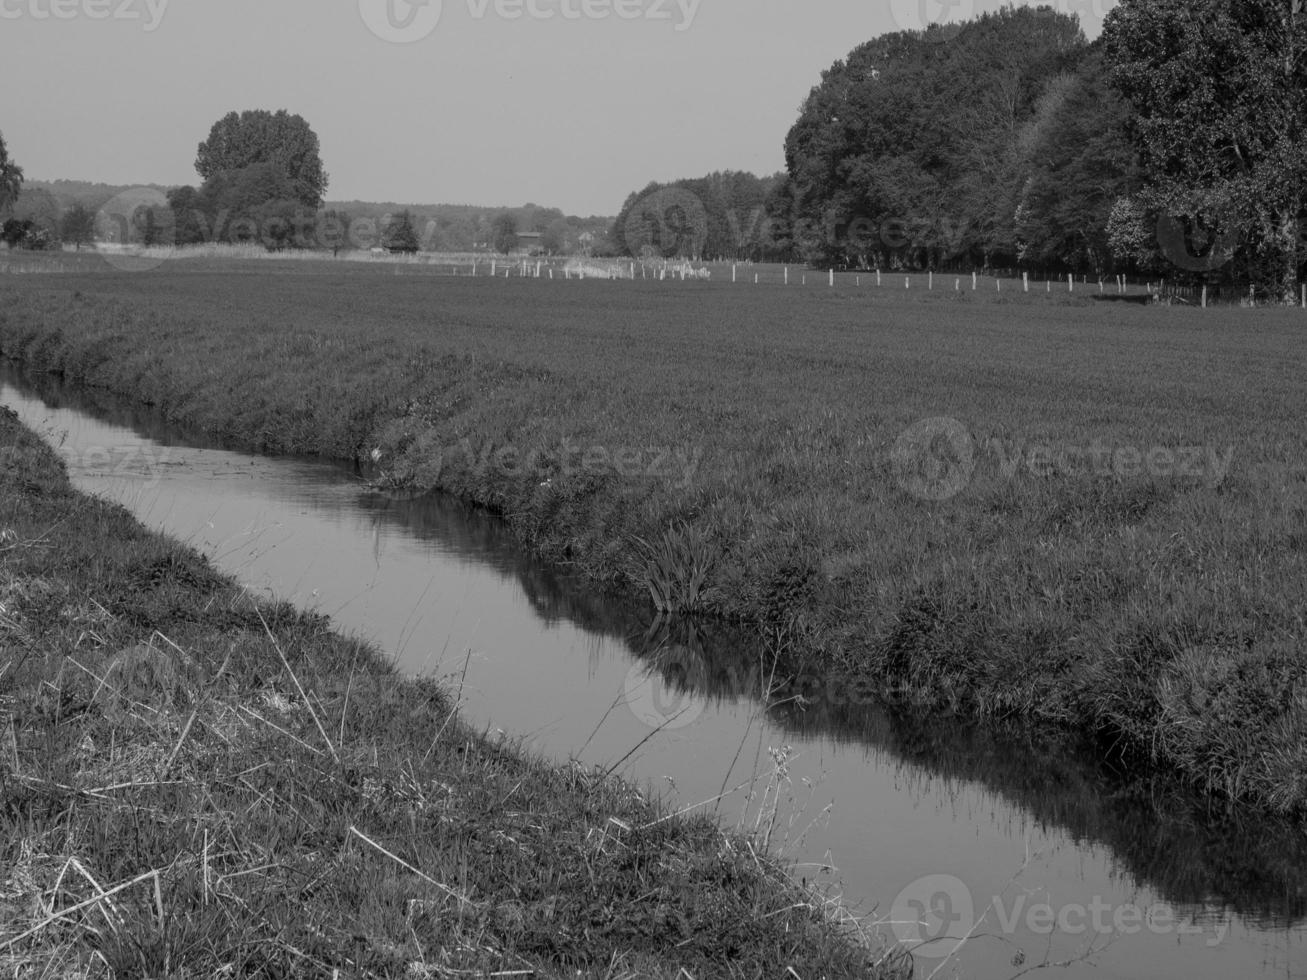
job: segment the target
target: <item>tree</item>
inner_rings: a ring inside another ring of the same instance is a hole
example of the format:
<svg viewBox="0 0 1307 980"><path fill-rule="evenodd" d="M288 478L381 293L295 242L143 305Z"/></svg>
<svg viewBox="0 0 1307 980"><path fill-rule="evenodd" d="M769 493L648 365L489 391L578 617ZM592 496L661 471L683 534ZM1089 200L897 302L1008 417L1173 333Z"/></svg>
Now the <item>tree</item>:
<svg viewBox="0 0 1307 980"><path fill-rule="evenodd" d="M1087 47L1077 19L1046 7L1008 7L951 29L945 44L938 29L887 34L859 47L827 71L805 101L785 143L789 187L783 204L789 212L785 238L802 258L825 265L940 266L945 263L1010 263L1018 257L1015 217L1024 182L1022 142L1052 79L1076 68Z"/></svg>
<svg viewBox="0 0 1307 980"><path fill-rule="evenodd" d="M1307 176L1307 16L1298 0L1125 0L1106 17L1103 39L1113 84L1134 110L1129 129L1140 153L1145 183L1140 202L1159 213L1159 245L1166 256L1182 268L1198 271L1211 256L1222 257L1212 244L1234 240L1250 268L1282 302L1296 302L1303 253L1300 233Z"/></svg>
<svg viewBox="0 0 1307 980"><path fill-rule="evenodd" d="M353 247L350 237L351 217L346 211L328 210L320 216L318 224L318 244L323 247L332 249L333 257L337 256L342 249L349 249Z"/></svg>
<svg viewBox="0 0 1307 980"><path fill-rule="evenodd" d="M491 241L495 250L503 254L509 254L518 247L518 221L516 216L510 212L502 212L493 219Z"/></svg>
<svg viewBox="0 0 1307 980"><path fill-rule="evenodd" d="M328 177L321 160L319 139L303 117L282 110L272 113L265 110L251 110L240 113L232 112L214 124L207 139L199 145L195 167L198 173L207 182L222 174L243 171L258 164L269 165L292 185L290 197L315 211L320 208L328 185Z"/></svg>
<svg viewBox="0 0 1307 980"><path fill-rule="evenodd" d="M1139 190L1136 154L1126 134L1129 109L1108 85L1101 50L1091 50L1074 75L1057 76L1051 83L1021 143L1021 169L1026 175L1015 216L1015 231L1022 261L1040 268L1088 269L1102 276L1115 258L1107 227L1117 202Z"/></svg>
<svg viewBox="0 0 1307 980"><path fill-rule="evenodd" d="M9 156L3 136L0 132L0 214L4 213L10 209L20 194L24 178L23 170Z"/></svg>
<svg viewBox="0 0 1307 980"><path fill-rule="evenodd" d="M420 244L410 211L404 210L387 223L382 238L382 246L391 252L406 253L418 253Z"/></svg>
<svg viewBox="0 0 1307 980"><path fill-rule="evenodd" d="M33 188L29 187L11 208L12 217L31 222L35 230L29 234L22 246L28 248L46 248L59 241L62 215L62 210L56 197L49 191L44 188ZM40 232L42 244L35 244L36 229Z"/></svg>
<svg viewBox="0 0 1307 980"><path fill-rule="evenodd" d="M558 217L548 223L542 235L541 246L546 253L553 255L563 254L568 251L571 232L571 227L564 217Z"/></svg>
<svg viewBox="0 0 1307 980"><path fill-rule="evenodd" d="M83 243L94 241L95 225L95 214L79 201L72 205L64 214L61 224L62 236L65 241L74 243L79 251Z"/></svg>
<svg viewBox="0 0 1307 980"><path fill-rule="evenodd" d="M10 218L5 221L0 232L0 240L11 248L17 248L21 246L34 225L32 221L25 219Z"/></svg>

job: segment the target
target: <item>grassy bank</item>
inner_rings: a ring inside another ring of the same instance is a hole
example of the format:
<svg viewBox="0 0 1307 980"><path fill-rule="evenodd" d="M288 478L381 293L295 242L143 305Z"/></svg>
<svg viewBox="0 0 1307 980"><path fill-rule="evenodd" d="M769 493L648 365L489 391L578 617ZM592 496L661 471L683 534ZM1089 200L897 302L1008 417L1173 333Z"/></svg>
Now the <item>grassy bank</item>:
<svg viewBox="0 0 1307 980"><path fill-rule="evenodd" d="M310 263L285 272L266 264L128 275L15 278L1 286L0 349L30 365L153 403L171 418L253 447L377 460L385 480L445 488L503 513L520 537L548 558L581 566L599 582L668 606L760 624L839 683L870 681L938 712L1038 720L1088 733L1133 763L1168 767L1205 789L1281 813L1307 809L1307 663L1301 655L1307 575L1307 435L1300 424L1304 318L1300 311L1143 309L1061 295L639 283L454 280Z"/></svg>
<svg viewBox="0 0 1307 980"><path fill-rule="evenodd" d="M467 730L442 689L398 678L373 651L331 632L326 621L282 605L258 604L194 552L142 528L121 508L73 492L56 454L0 409L0 883L0 972L29 977L157 977L772 976L790 966L799 977L894 976L896 969L835 921L835 910L787 880L783 871L707 821L665 816L630 786L574 767L560 769L522 756L514 746Z"/></svg>

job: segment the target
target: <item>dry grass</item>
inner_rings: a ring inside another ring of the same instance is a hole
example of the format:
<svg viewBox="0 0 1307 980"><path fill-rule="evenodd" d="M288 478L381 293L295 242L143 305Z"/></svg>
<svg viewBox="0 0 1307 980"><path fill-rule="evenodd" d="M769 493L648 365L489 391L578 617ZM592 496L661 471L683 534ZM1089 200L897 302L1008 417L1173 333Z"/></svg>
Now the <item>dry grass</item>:
<svg viewBox="0 0 1307 980"><path fill-rule="evenodd" d="M0 440L8 463L0 475L0 886L0 974L18 977L678 977L755 976L789 965L799 977L900 975L902 958L858 933L845 911L795 883L755 842L700 819L670 816L628 784L576 766L555 767L523 755L515 744L467 730L445 690L397 677L374 652L331 631L325 619L253 600L194 553L141 528L120 508L73 493L54 453L0 412Z"/></svg>

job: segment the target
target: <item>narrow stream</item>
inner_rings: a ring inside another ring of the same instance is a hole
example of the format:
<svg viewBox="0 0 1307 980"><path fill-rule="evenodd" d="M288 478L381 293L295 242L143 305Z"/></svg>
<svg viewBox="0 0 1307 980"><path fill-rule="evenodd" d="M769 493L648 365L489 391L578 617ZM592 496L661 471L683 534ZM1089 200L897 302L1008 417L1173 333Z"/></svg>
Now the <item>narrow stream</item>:
<svg viewBox="0 0 1307 980"><path fill-rule="evenodd" d="M146 524L192 544L253 589L329 614L341 629L366 637L410 673L439 675L465 699L465 717L492 731L500 728L550 758L610 766L686 807L748 783L706 808L727 824L772 830L772 845L800 864L798 874L836 884L847 900L881 920L922 918L924 926L898 925L905 937L970 936L950 959L957 940L928 942L917 953L920 976L1011 977L1038 964L1071 962L1058 976L1171 978L1307 977L1307 836L1302 825L1226 813L1162 781L1110 771L1085 751L1027 734L983 732L949 718L904 716L881 708L832 703L823 694L764 711L756 697L767 656L762 643L724 631L658 628L645 611L604 601L523 555L498 521L446 498L399 499L371 492L346 468L314 461L264 457L223 450L165 427L147 411L22 375L0 366L0 400L58 447L77 486L124 503ZM775 779L779 759L788 778Z"/></svg>

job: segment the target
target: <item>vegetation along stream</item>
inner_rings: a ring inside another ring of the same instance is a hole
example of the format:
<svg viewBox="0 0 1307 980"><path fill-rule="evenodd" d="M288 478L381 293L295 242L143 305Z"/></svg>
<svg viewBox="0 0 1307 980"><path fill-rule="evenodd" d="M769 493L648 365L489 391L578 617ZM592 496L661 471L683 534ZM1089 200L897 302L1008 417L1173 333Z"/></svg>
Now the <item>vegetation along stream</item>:
<svg viewBox="0 0 1307 980"><path fill-rule="evenodd" d="M984 729L937 714L915 716L884 710L855 685L772 676L768 652L785 637L733 634L721 628L652 622L651 613L603 599L525 555L497 520L440 495L407 499L372 492L350 469L321 462L236 453L170 429L144 410L95 392L63 389L51 378L26 378L11 364L0 375L0 400L59 448L77 486L125 503L144 522L190 543L253 588L319 611L393 655L406 673L438 675L463 698L467 718L524 740L527 750L620 772L688 807L702 802L725 823L759 831L796 864L795 874L829 881L856 908L915 946L920 975L1013 976L1043 964L1071 964L1061 975L1206 978L1295 976L1307 971L1307 841L1300 825L1254 814L1227 812L1156 776L1120 771L1086 748L1021 730Z"/></svg>

